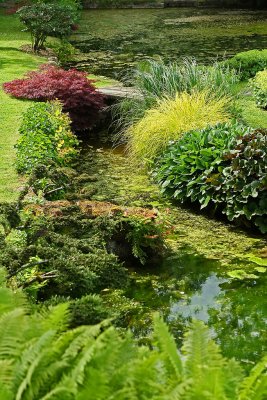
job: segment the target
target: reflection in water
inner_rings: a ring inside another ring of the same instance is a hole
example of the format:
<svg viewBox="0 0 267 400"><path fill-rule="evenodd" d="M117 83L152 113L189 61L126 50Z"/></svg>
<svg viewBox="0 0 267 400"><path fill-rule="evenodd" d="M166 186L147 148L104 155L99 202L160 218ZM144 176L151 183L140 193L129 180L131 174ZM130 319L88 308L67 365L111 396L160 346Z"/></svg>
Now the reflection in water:
<svg viewBox="0 0 267 400"><path fill-rule="evenodd" d="M208 322L210 317L209 312L210 308L218 309L220 306L217 302L218 295L223 292L220 286L223 283L228 281L219 277L218 278L216 274L212 273L201 286L199 290L190 297L176 302L171 301L170 306L170 313L167 319L170 322L178 318L196 318L205 322L206 323Z"/></svg>

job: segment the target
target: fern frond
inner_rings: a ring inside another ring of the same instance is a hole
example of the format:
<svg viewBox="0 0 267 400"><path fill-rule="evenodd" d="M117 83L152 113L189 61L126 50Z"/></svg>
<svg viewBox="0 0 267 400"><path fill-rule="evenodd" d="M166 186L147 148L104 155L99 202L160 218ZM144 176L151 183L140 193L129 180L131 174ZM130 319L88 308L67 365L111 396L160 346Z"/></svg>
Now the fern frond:
<svg viewBox="0 0 267 400"><path fill-rule="evenodd" d="M257 364L252 370L249 376L244 379L239 394L238 400L265 400L267 396L267 356L265 356L262 361Z"/></svg>
<svg viewBox="0 0 267 400"><path fill-rule="evenodd" d="M26 397L24 396L25 392L29 391L31 396L34 389L32 377L36 369L38 368L43 355L52 345L56 335L56 331L48 331L39 338L32 341L26 344L27 348L22 354L21 361L17 366L16 374L14 381L14 387L17 388L16 396L16 400L25 400Z"/></svg>
<svg viewBox="0 0 267 400"><path fill-rule="evenodd" d="M4 314L0 317L0 361L7 358L11 358L15 357L19 355L20 351L19 347L23 341L23 331L25 328L25 319L24 310L20 308L17 308L12 311L8 312Z"/></svg>
<svg viewBox="0 0 267 400"><path fill-rule="evenodd" d="M159 316L157 313L154 317L154 327L155 337L158 346L164 357L171 367L177 379L180 380L183 372L183 368L181 358L179 353L174 339L170 333L167 326Z"/></svg>
<svg viewBox="0 0 267 400"><path fill-rule="evenodd" d="M185 336L184 344L182 348L182 352L185 357L184 368L185 375L183 376L187 379L192 379L192 384L188 395L190 400L195 400L203 398L221 400L225 400L225 384L223 372L227 361L222 356L218 347L210 338L208 329L201 321L194 321L191 328Z"/></svg>

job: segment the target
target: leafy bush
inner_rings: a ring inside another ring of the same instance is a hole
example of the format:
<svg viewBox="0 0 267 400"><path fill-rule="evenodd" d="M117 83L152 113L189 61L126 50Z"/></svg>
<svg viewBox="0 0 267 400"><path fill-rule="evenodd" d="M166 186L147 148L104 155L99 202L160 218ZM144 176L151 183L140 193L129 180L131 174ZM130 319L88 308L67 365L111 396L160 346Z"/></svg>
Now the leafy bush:
<svg viewBox="0 0 267 400"><path fill-rule="evenodd" d="M39 71L33 71L28 73L25 78L12 81L3 85L5 91L13 96L17 98L29 99L37 101L44 101L57 99L63 103L63 111L69 113L74 129L79 130L90 128L95 122L97 118L99 110L103 107L103 96L97 92L93 85L93 81L87 79L87 73L81 72L74 69L66 71L57 67L48 65L43 65Z"/></svg>
<svg viewBox="0 0 267 400"><path fill-rule="evenodd" d="M43 48L47 37L50 36L61 38L65 38L71 34L72 28L77 19L77 13L75 9L72 5L52 2L48 3L39 2L33 5L23 7L18 10L18 14L21 21L25 26L26 31L30 32L32 39L33 50L37 51Z"/></svg>
<svg viewBox="0 0 267 400"><path fill-rule="evenodd" d="M235 144L235 139L250 130L238 124L226 123L228 124L220 124L214 127L208 127L203 130L195 130L184 134L182 138L168 147L161 158L157 159L157 167L154 175L157 181L161 185L162 191L170 196L183 202L189 199L193 202L198 200L201 205L201 208L206 207L212 198L217 188L210 184L212 177L216 177L228 163L225 159L225 153L231 150Z"/></svg>
<svg viewBox="0 0 267 400"><path fill-rule="evenodd" d="M258 72L252 81L252 85L256 99L257 105L261 107L266 109L267 107L267 69L262 71Z"/></svg>
<svg viewBox="0 0 267 400"><path fill-rule="evenodd" d="M16 164L17 170L21 173L29 173L39 164L49 165L52 161L58 165L65 165L70 163L78 153L74 148L78 145L78 141L72 133L70 129L70 121L66 114L62 114L62 106L57 102L51 103L41 103L31 106L24 115L20 131L21 136L17 143L17 155Z"/></svg>
<svg viewBox="0 0 267 400"><path fill-rule="evenodd" d="M158 102L158 106L147 111L143 119L125 132L125 137L128 142L127 147L129 153L133 159L143 161L148 160L152 160L164 150L170 141L178 139L183 133L193 129L202 129L209 125L213 125L219 122L227 121L229 115L225 110L228 100L225 96L219 99L212 98L207 92L196 93L190 94L187 93L177 94L175 98L166 98Z"/></svg>
<svg viewBox="0 0 267 400"><path fill-rule="evenodd" d="M120 126L127 127L144 116L145 111L155 106L158 101L167 96L174 98L177 93L185 92L190 93L203 90L211 92L212 97L219 97L223 95L229 95L231 86L239 80L237 72L229 67L225 67L216 61L209 67L198 64L195 59L189 58L184 58L181 62L165 64L161 61L150 60L139 64L132 77L127 83L134 87L142 96L124 99L112 108L114 118Z"/></svg>
<svg viewBox="0 0 267 400"><path fill-rule="evenodd" d="M174 339L170 334L167 327L157 315L154 319L153 347L137 346L129 333L122 335L113 327L102 324L94 326L84 326L71 330L67 330L68 315L67 304L62 304L49 310L48 312L29 314L26 300L20 292L14 293L2 285L0 292L0 362L1 366L0 383L0 396L1 400L27 399L36 400L44 399L85 400L124 399L163 400L178 398L182 400L191 399L200 399L265 400L267 390L266 357L252 369L249 376L245 377L237 361L224 359L217 345L210 339L207 328L200 322L194 322L190 331L186 334L181 352L177 351Z"/></svg>
<svg viewBox="0 0 267 400"><path fill-rule="evenodd" d="M62 40L59 42L53 43L49 43L48 47L52 49L54 54L56 55L59 65L63 66L69 61L70 61L76 50L75 49L67 40Z"/></svg>
<svg viewBox="0 0 267 400"><path fill-rule="evenodd" d="M267 49L262 50L252 50L236 54L236 55L223 63L225 65L238 71L239 71L241 80L247 80L250 78L255 76L257 72L264 70L267 66Z"/></svg>

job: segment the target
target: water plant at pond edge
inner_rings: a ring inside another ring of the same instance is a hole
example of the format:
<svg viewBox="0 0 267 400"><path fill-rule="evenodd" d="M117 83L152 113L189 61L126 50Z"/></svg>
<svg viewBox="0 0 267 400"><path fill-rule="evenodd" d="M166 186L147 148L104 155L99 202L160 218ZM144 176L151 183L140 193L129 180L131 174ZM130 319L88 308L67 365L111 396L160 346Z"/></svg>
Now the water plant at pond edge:
<svg viewBox="0 0 267 400"><path fill-rule="evenodd" d="M194 58L183 58L182 61L165 64L162 60L158 61L150 59L138 64L131 77L126 80L126 85L133 86L140 95L133 98L126 98L116 104L112 107L113 118L117 124L125 129L130 125L136 122L144 116L146 110L156 106L158 101L166 97L174 98L179 93L185 92L190 94L197 91L209 91L212 97L220 99L221 96L231 96L231 87L239 81L239 77L236 71L217 62L213 62L209 67L198 64Z"/></svg>
<svg viewBox="0 0 267 400"><path fill-rule="evenodd" d="M5 369L0 378L0 399L12 400L16 397L25 400L29 397L33 400L52 396L56 399L66 398L71 400L96 399L103 400L110 396L123 399L127 396L131 400L137 398L160 400L176 398L178 392L180 399L197 398L209 395L219 400L225 398L236 400L264 400L267 388L266 363L265 358L256 365L249 375L244 375L239 363L232 359L228 360L222 356L219 347L211 340L206 327L201 322L194 322L185 336L181 351L177 351L174 339L170 334L166 325L158 315L154 315L154 332L152 338L153 347L137 346L129 333L121 334L107 322L93 326L83 326L72 330L68 329L69 312L67 303L49 309L45 312L34 312L29 315L29 305L21 292L14 293L6 287L2 272L1 280L0 297L1 342L0 361Z"/></svg>
<svg viewBox="0 0 267 400"><path fill-rule="evenodd" d="M99 112L104 106L103 96L98 92L93 85L94 81L88 79L86 73L80 72L74 69L66 71L63 69L49 65L42 65L39 71L32 71L27 73L24 79L17 79L11 82L6 83L2 86L6 92L17 98L34 100L37 101L58 100L62 102L63 106L63 111L68 113L72 121L72 125L75 130L82 130L90 128L94 125L98 117Z"/></svg>
<svg viewBox="0 0 267 400"><path fill-rule="evenodd" d="M211 97L209 92L204 91L202 92L195 92L191 94L186 93L178 94L174 98L166 98L159 101L157 106L147 111L144 118L128 129L123 135L127 143L128 152L130 157L137 162L141 163L153 161L168 145L169 141L176 140L185 132L194 129L202 129L209 125L213 125L217 123L229 120L229 113L225 110L229 100L227 97L216 98Z"/></svg>

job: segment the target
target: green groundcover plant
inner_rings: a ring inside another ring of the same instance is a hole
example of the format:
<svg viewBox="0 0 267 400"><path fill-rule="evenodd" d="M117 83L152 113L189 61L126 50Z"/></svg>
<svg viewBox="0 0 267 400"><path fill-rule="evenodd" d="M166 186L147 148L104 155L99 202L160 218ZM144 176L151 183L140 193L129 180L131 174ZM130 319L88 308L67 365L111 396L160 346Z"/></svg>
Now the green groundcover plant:
<svg viewBox="0 0 267 400"><path fill-rule="evenodd" d="M42 313L32 310L21 292L14 293L5 286L3 275L1 273L0 305L0 400L44 400L48 399L59 400L106 400L110 399L176 400L210 399L223 400L265 400L267 392L266 358L257 364L252 370L249 376L245 376L237 361L225 359L221 354L218 346L210 339L207 328L200 322L194 322L185 337L182 349L177 351L176 344L167 327L159 317L155 315L154 324L153 347L137 346L129 333L121 334L107 322L100 325L80 327L72 330L68 330L68 307L66 303L49 309Z"/></svg>
<svg viewBox="0 0 267 400"><path fill-rule="evenodd" d="M259 107L266 109L267 107L267 69L258 72L255 77L251 80L251 84L253 88L255 97L256 98L256 102Z"/></svg>
<svg viewBox="0 0 267 400"><path fill-rule="evenodd" d="M62 112L62 107L60 103L55 101L50 103L37 103L30 107L24 115L20 129L20 138L16 144L17 151L16 166L19 173L29 173L39 164L48 165L52 163L61 166L68 165L78 154L76 149L79 143L77 139L72 133L70 127L71 122L68 116Z"/></svg>

